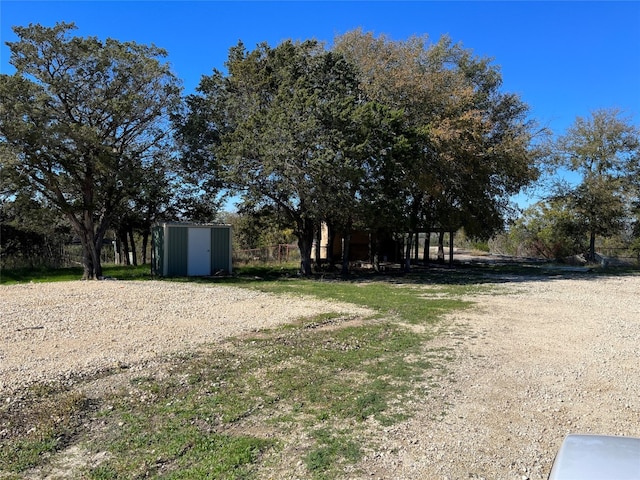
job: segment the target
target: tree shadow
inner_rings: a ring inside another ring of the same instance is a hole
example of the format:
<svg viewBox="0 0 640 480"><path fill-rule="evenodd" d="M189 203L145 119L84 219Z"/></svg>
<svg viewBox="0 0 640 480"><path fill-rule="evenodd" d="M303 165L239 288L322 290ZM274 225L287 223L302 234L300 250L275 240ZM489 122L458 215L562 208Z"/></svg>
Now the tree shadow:
<svg viewBox="0 0 640 480"><path fill-rule="evenodd" d="M460 261L454 261L453 265L430 264L426 266L422 265L412 265L410 271L406 273L400 264L387 265L385 270L381 272L359 266L353 267L348 275L343 275L338 271L321 271L306 277L299 276L295 268L253 267L247 270L240 268L232 277L216 280L226 284L245 284L255 282L283 281L304 278L311 280L360 283L375 282L386 282L392 284L456 285L460 286L497 283L545 282L564 279L596 280L605 277L618 277L640 274L640 268L631 266L603 267L599 265L578 266L534 260L486 257L488 258Z"/></svg>

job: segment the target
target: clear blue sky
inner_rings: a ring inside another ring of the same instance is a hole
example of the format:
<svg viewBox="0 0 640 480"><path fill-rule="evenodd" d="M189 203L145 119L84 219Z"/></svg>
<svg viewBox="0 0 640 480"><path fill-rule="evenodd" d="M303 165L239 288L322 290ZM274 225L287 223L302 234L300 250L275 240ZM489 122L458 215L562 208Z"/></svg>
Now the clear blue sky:
<svg viewBox="0 0 640 480"><path fill-rule="evenodd" d="M11 73L9 50L4 43L15 39L11 26L35 23L50 26L59 21L75 22L79 28L75 34L157 45L166 49L175 73L183 80L186 94L192 92L203 74L209 74L213 68L223 69L229 48L242 39L248 49L265 40L273 46L286 39L302 40L314 38L330 45L335 36L359 27L398 40L426 34L435 41L444 33L479 56L491 57L502 70L504 91L517 93L530 105L532 117L561 135L577 116L587 116L593 109L617 107L626 112L636 124L640 124L640 1L590 1L586 2L524 1L408 1L340 1L232 2L210 1L22 1L0 0L1 41L0 72Z"/></svg>

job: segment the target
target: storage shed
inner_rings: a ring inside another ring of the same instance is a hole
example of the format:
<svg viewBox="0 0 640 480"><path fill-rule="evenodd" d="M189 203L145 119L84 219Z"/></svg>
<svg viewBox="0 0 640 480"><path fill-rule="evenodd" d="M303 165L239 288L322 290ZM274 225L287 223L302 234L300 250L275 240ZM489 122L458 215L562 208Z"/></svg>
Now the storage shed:
<svg viewBox="0 0 640 480"><path fill-rule="evenodd" d="M200 224L173 222L168 222L154 225L152 229L152 274L169 277L176 276L207 276L215 274L220 271L232 273L232 250L231 225L209 224Z"/></svg>

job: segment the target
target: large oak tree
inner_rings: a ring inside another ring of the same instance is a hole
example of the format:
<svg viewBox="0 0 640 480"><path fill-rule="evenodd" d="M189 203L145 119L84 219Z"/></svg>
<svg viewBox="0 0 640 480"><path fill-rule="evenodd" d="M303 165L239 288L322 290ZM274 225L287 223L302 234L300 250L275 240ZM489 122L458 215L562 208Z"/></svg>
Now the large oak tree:
<svg viewBox="0 0 640 480"><path fill-rule="evenodd" d="M413 143L412 155L405 155L402 169L395 169L404 177L393 184L403 186L395 193L404 197L406 204L404 222L394 227L409 233L434 229L454 231L463 226L473 236L487 237L503 226L509 197L537 178L535 164L537 155L532 148L532 140L536 132L534 123L527 119L528 108L517 95L503 92L500 70L487 58L477 57L445 36L432 44L427 37L413 37L405 41L394 41L384 36L376 37L359 29L337 37L334 48L358 66L360 82L367 97L404 113L404 130ZM406 257L410 255L408 243Z"/></svg>
<svg viewBox="0 0 640 480"><path fill-rule="evenodd" d="M187 97L188 113L177 121L187 161L195 173L217 172L249 204L260 208L268 204L288 215L296 230L302 258L301 272L309 274L314 227L322 220L346 233L355 225L378 232L411 233L437 228L453 231L463 226L477 236L488 236L502 225L508 197L536 178L535 155L531 148L534 125L527 120L528 107L515 95L502 93L499 69L445 38L430 46L421 37L395 43L385 37L375 38L358 30L338 38L331 52L316 42L285 42L274 48L264 44L249 52L241 43L230 50L226 72L217 70L202 79L198 94Z"/></svg>
<svg viewBox="0 0 640 480"><path fill-rule="evenodd" d="M340 55L326 51L322 45L314 41L297 42L287 41L275 47L263 43L250 52L241 43L230 49L227 65L228 74L217 70L202 79L198 94L186 99L190 110L185 117L178 120L182 143L186 146L186 155L195 152L193 171L198 172L205 163L209 169L216 169L228 187L241 195L244 203L259 209L269 206L286 215L294 227L301 255L301 273L310 275L312 246L315 228L331 212L345 212L353 208L363 171L357 143L358 125L353 118L359 108L358 84L351 65Z"/></svg>
<svg viewBox="0 0 640 480"><path fill-rule="evenodd" d="M160 48L109 39L102 41L96 38L71 36L74 24L60 23L51 28L38 25L14 28L19 41L7 43L11 51L11 64L16 68L13 75L0 74L0 141L17 155L2 158L2 174L11 176L16 187L28 191L34 199L42 198L61 211L68 220L83 246L84 279L101 278L100 249L104 235L111 222L127 207L132 195L139 190L145 165L167 152L169 133L168 115L180 103L180 84L163 59L168 54Z"/></svg>

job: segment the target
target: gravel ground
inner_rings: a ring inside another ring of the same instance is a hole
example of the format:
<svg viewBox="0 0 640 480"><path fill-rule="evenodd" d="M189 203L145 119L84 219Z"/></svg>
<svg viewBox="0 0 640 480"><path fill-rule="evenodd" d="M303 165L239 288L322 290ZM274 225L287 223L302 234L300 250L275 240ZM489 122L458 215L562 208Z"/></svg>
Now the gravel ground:
<svg viewBox="0 0 640 480"><path fill-rule="evenodd" d="M496 285L492 293L470 298L477 304L444 320L445 331L429 348L451 349L456 358L449 363L450 373L426 394L417 415L406 423L386 428L375 449L368 452L352 478L409 479L483 479L545 480L563 436L569 433L592 433L640 436L640 277L601 278L585 276L579 279L524 281L515 277ZM160 354L186 350L204 342L217 342L225 337L270 326L322 311L338 311L357 315L364 312L356 307L298 298L279 297L234 288L161 282L113 282L35 284L0 287L0 398L8 398L12 391L33 381L70 376L73 371L90 373L118 365L133 369Z"/></svg>
<svg viewBox="0 0 640 480"><path fill-rule="evenodd" d="M366 313L367 310L350 305L324 302L318 300L276 296L238 288L162 282L77 281L55 283L0 286L0 399L36 381L71 378L79 373L92 374L114 367L141 368L159 355L184 351L205 343L215 343L227 337L265 328L322 312Z"/></svg>
<svg viewBox="0 0 640 480"><path fill-rule="evenodd" d="M445 382L426 399L419 415L407 423L387 429L379 450L370 453L362 464L369 478L400 479L484 479L545 480L563 437L570 433L589 433L640 436L640 276L630 277L530 281L499 286L495 294L475 297L476 307L453 315L448 320L448 333L436 343L455 350L457 358L453 363L450 381Z"/></svg>

